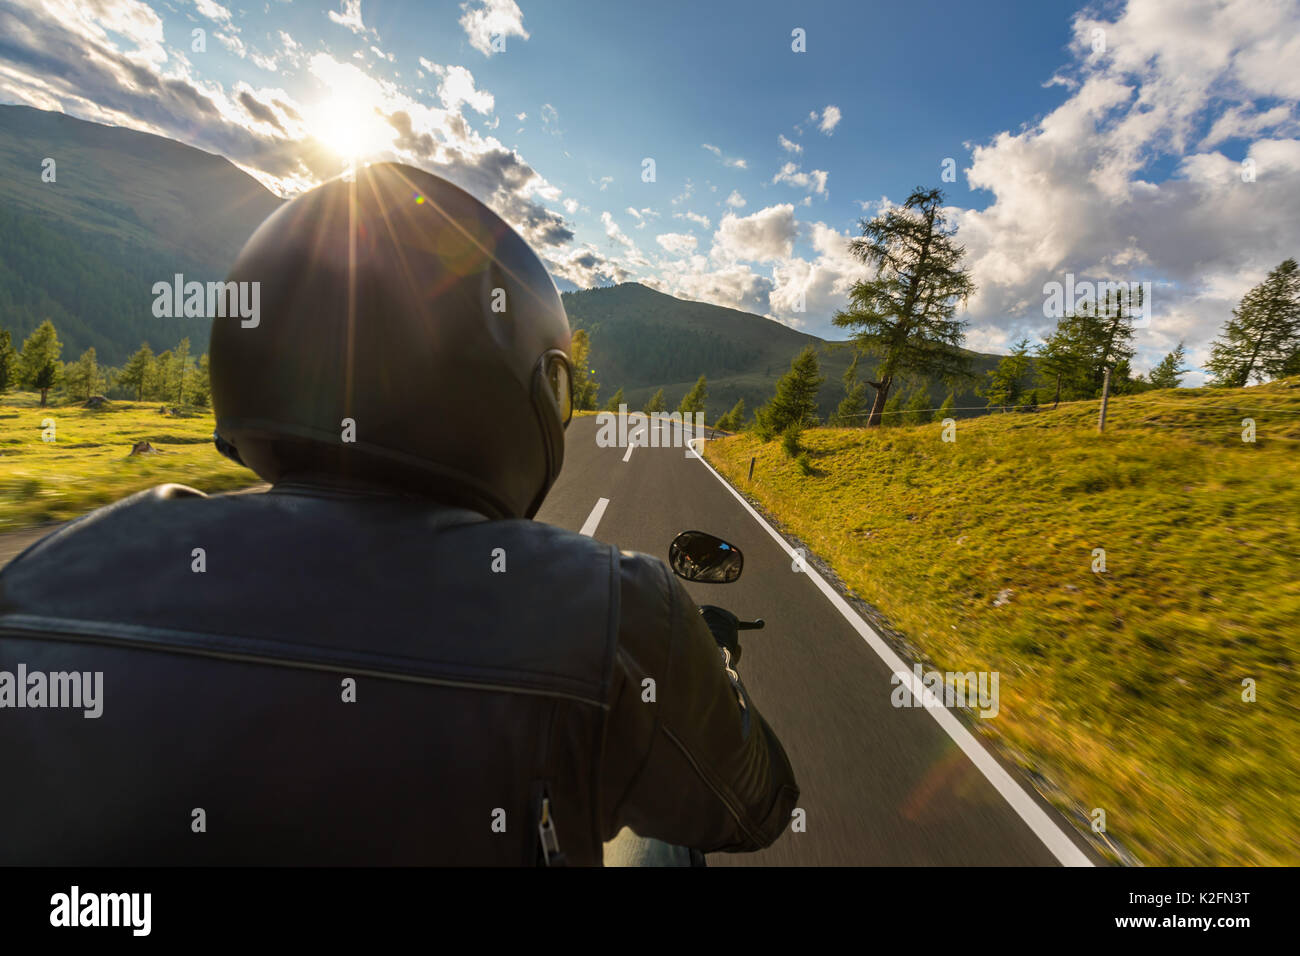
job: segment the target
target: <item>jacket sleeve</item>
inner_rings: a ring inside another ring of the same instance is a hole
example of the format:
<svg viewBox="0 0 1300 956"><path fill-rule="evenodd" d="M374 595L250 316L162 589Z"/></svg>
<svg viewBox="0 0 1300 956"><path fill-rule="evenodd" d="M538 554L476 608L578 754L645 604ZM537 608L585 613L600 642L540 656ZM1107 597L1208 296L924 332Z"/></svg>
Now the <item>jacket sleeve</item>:
<svg viewBox="0 0 1300 956"><path fill-rule="evenodd" d="M603 747L601 782L603 840L609 840L625 825L641 836L707 852L757 850L774 843L788 824L799 794L786 753L707 628L690 596L662 562L648 556L626 554L622 556L619 645L613 669L611 705Z"/></svg>

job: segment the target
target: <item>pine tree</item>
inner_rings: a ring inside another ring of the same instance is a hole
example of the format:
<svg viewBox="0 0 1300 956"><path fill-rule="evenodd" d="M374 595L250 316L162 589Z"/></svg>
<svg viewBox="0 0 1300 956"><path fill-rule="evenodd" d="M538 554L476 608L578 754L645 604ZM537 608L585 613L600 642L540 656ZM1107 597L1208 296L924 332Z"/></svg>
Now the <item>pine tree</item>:
<svg viewBox="0 0 1300 956"><path fill-rule="evenodd" d="M746 420L747 406L743 397L738 400L729 413L730 421L729 430L736 432L743 430L746 426Z"/></svg>
<svg viewBox="0 0 1300 956"><path fill-rule="evenodd" d="M1132 325L1133 295L1126 288L1103 290L1095 310L1102 329L1101 340L1094 363L1093 380L1095 394L1100 394L1107 369L1111 370L1111 392L1117 394L1133 391L1129 363L1135 353L1132 343L1134 334ZM1140 310L1143 306L1143 287L1137 286L1136 307Z"/></svg>
<svg viewBox="0 0 1300 956"><path fill-rule="evenodd" d="M618 412L620 404L625 404L624 391L621 386L606 405L604 410L612 412Z"/></svg>
<svg viewBox="0 0 1300 956"><path fill-rule="evenodd" d="M930 400L927 390L922 386L915 390L904 408L904 413L903 417L908 425L923 424L927 419L930 408Z"/></svg>
<svg viewBox="0 0 1300 956"><path fill-rule="evenodd" d="M643 411L648 414L660 413L666 411L666 405L662 388L660 388L651 398L644 407Z"/></svg>
<svg viewBox="0 0 1300 956"><path fill-rule="evenodd" d="M98 365L95 347L90 347L74 362L67 365L64 370L64 380L70 397L84 401L100 391L104 382L104 377Z"/></svg>
<svg viewBox="0 0 1300 956"><path fill-rule="evenodd" d="M1103 289L1099 299L1086 299L1058 322L1057 328L1037 351L1037 366L1043 386L1053 390L1053 407L1062 400L1094 398L1100 394L1106 370L1111 369L1112 394L1130 390L1129 360L1133 357L1132 307L1143 305L1140 287L1135 302L1126 290Z"/></svg>
<svg viewBox="0 0 1300 956"><path fill-rule="evenodd" d="M117 381L120 387L136 390L137 395L137 402L143 400L145 387L155 361L153 353L148 343L142 343L141 347L130 357L118 376Z"/></svg>
<svg viewBox="0 0 1300 956"><path fill-rule="evenodd" d="M172 359L175 372L175 398L177 405L186 405L187 388L191 386L193 378L190 351L190 342L188 338L183 338L177 345L173 353Z"/></svg>
<svg viewBox="0 0 1300 956"><path fill-rule="evenodd" d="M174 384L176 378L174 357L169 349L157 355L150 371L145 388L145 398L150 400L167 401L173 392Z"/></svg>
<svg viewBox="0 0 1300 956"><path fill-rule="evenodd" d="M903 393L900 388L890 396L881 412L882 424L886 426L902 425Z"/></svg>
<svg viewBox="0 0 1300 956"><path fill-rule="evenodd" d="M7 330L0 329L0 396L17 384L19 371L19 356L12 344L11 333Z"/></svg>
<svg viewBox="0 0 1300 956"><path fill-rule="evenodd" d="M746 410L744 398L742 396L731 409L716 421L714 427L718 429L734 432L743 429Z"/></svg>
<svg viewBox="0 0 1300 956"><path fill-rule="evenodd" d="M853 359L842 379L845 389L845 394L831 418L829 424L839 427L858 427L865 426L866 394L867 384L857 379L857 371L859 360L859 353L855 352Z"/></svg>
<svg viewBox="0 0 1300 956"><path fill-rule="evenodd" d="M1070 315L1060 320L1056 329L1037 350L1036 363L1042 382L1053 394L1053 408L1058 405L1063 395L1068 399L1089 390L1089 379L1091 364L1088 344L1091 317Z"/></svg>
<svg viewBox="0 0 1300 956"><path fill-rule="evenodd" d="M762 422L773 432L784 432L791 424L802 428L817 424L817 393L825 378L819 374L819 367L814 347L809 345L793 360L789 371L778 380L773 398L768 402L763 411Z"/></svg>
<svg viewBox="0 0 1300 956"><path fill-rule="evenodd" d="M969 375L969 356L961 348L966 323L954 318L958 302L966 300L975 290L974 282L960 266L965 250L954 242L955 230L949 227L942 210L943 192L916 188L902 207L895 207L863 224L862 236L850 242L850 253L876 271L874 279L858 281L850 291L850 307L835 314L833 324L852 329L860 350L880 357L875 380L869 383L876 391L867 425L877 426L895 380L904 375L952 382Z"/></svg>
<svg viewBox="0 0 1300 956"><path fill-rule="evenodd" d="M685 415L691 415L705 412L705 403L708 393L706 377L702 374L692 388L682 398L677 410Z"/></svg>
<svg viewBox="0 0 1300 956"><path fill-rule="evenodd" d="M955 398L954 393L950 392L939 409L935 412L933 420L937 422L941 422L948 418L952 418L955 404Z"/></svg>
<svg viewBox="0 0 1300 956"><path fill-rule="evenodd" d="M53 324L47 319L25 340L19 359L19 381L27 388L41 391L41 407L46 407L48 391L58 383L62 369L59 357L62 347Z"/></svg>
<svg viewBox="0 0 1300 956"><path fill-rule="evenodd" d="M781 439L782 449L788 457L795 458L801 453L802 449L800 445L801 425L797 422L791 422L781 433Z"/></svg>
<svg viewBox="0 0 1300 956"><path fill-rule="evenodd" d="M1023 386L1029 371L1030 361L1029 357L1030 343L1026 337L1013 345L1011 353L1000 361L997 367L987 373L988 381L982 386L976 389L977 394L988 399L988 408L1000 406L1005 410L1009 406L1016 406L1024 392Z"/></svg>
<svg viewBox="0 0 1300 956"><path fill-rule="evenodd" d="M586 330L580 329L573 333L570 349L570 356L572 369L574 405L575 410L595 410L599 386L594 377L594 369L590 369L590 340Z"/></svg>
<svg viewBox="0 0 1300 956"><path fill-rule="evenodd" d="M1287 259L1269 273L1265 280L1246 294L1211 349L1211 355L1204 367L1214 376L1213 385L1244 388L1252 377L1258 382L1287 373L1296 352L1300 347L1300 268L1295 259Z"/></svg>
<svg viewBox="0 0 1300 956"><path fill-rule="evenodd" d="M190 397L193 404L200 407L205 407L209 405L211 398L211 388L209 358L205 352L199 359L197 372L194 376Z"/></svg>
<svg viewBox="0 0 1300 956"><path fill-rule="evenodd" d="M1170 389L1179 387L1181 376L1190 370L1183 365L1186 355L1185 344L1181 340L1174 350L1165 356L1151 371L1147 377L1152 387L1159 389Z"/></svg>

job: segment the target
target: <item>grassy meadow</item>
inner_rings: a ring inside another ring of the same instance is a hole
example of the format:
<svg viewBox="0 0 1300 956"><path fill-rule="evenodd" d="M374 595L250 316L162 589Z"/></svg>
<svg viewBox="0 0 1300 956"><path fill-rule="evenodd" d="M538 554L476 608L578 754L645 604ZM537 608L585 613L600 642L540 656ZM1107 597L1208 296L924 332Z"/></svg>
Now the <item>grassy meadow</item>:
<svg viewBox="0 0 1300 956"><path fill-rule="evenodd" d="M66 520L130 494L166 482L179 482L206 492L225 491L258 483L257 476L218 454L212 443L214 422L210 409L187 409L178 414L163 413L163 403L112 401L104 409L87 409L76 403L41 408L36 393L19 393L0 396L0 533ZM159 454L130 455L133 444L147 440ZM54 422L53 441L45 441L46 419Z"/></svg>
<svg viewBox="0 0 1300 956"><path fill-rule="evenodd" d="M815 429L804 432L805 468L785 453L778 439L765 444L749 433L706 443L705 455L735 486L833 567L844 583L942 671L995 670L1001 672L1001 712L995 719L973 721L1008 758L1022 765L1049 798L1085 827L1094 808L1105 809L1107 834L1142 864L1300 864L1300 696L1295 687L1300 656L1300 378L1247 389L1177 389L1112 399L1105 435L1097 434L1097 402L959 421L953 443L944 443L940 423L879 429ZM1255 421L1256 442L1241 439L1245 417ZM1257 700L1242 700L1247 679L1255 681ZM1097 548L1104 549L1105 572L1093 572Z"/></svg>

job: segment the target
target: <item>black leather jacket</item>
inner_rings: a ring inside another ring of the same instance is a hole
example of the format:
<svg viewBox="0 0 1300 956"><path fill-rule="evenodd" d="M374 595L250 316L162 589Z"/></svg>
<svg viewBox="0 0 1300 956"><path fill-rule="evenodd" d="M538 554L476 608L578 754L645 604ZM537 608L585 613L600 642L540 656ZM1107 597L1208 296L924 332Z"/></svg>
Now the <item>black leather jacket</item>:
<svg viewBox="0 0 1300 956"><path fill-rule="evenodd" d="M786 754L724 662L696 607L662 562L529 520L495 521L421 500L304 484L283 484L264 494L211 497L178 485L161 486L96 511L39 541L0 573L0 864L599 864L602 844L626 825L639 834L706 851L749 851L770 845L786 828L799 793ZM83 674L86 694L102 673L97 718L83 706L51 707L56 685L70 704L73 673ZM538 828L547 806L559 853L543 855Z"/></svg>

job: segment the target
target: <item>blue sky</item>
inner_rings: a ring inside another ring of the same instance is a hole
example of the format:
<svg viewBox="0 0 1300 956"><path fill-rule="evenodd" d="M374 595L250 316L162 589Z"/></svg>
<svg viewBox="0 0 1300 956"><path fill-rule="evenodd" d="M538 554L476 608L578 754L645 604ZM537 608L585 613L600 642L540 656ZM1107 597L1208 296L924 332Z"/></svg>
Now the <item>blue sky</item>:
<svg viewBox="0 0 1300 956"><path fill-rule="evenodd" d="M1055 324L1044 313L1044 284L1066 278L1153 282L1152 326L1139 332L1139 369L1185 339L1196 364L1242 294L1283 258L1300 254L1300 7L1295 0L1119 0L1090 5L1054 0L979 4L915 0L906 4L664 0L651 4L577 0L344 0L339 5L267 1L246 6L214 0L0 0L0 99L156 132L226 156L285 196L310 187L355 160L394 158L440 172L492 205L534 244L564 289L635 279L677 295L742 308L824 336L839 337L828 321L863 268L844 249L860 220L902 200L915 185L942 186L978 288L965 313L971 347L999 351L1021 335L1038 338ZM806 53L790 49L795 28L806 31ZM655 160L655 181L642 181L644 159ZM944 159L951 159L956 181L941 181Z"/></svg>

